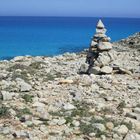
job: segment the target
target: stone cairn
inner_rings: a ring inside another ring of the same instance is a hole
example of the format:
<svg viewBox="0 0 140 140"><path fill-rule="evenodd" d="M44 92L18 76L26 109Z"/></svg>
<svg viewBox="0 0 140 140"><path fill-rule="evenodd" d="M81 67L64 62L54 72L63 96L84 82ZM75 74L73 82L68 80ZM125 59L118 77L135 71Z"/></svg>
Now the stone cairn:
<svg viewBox="0 0 140 140"><path fill-rule="evenodd" d="M93 73L94 74L108 74L112 73L112 69L113 70L109 65L109 62L111 62L111 55L110 53L112 48L112 44L110 42L111 38L106 36L106 31L108 30L106 30L104 25L101 20L99 20L96 27L96 31L95 35L94 35L92 40L91 43L87 56L86 63L90 64L89 65L87 72L89 74Z"/></svg>

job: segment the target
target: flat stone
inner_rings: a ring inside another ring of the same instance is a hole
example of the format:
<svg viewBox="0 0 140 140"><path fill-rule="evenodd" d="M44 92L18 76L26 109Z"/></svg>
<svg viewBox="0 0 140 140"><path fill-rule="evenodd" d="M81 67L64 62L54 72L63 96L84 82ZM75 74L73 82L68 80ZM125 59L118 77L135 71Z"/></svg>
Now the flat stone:
<svg viewBox="0 0 140 140"><path fill-rule="evenodd" d="M103 66L105 67L102 67L100 71L101 71L101 73L107 74L111 74L113 70L113 68L108 66Z"/></svg>
<svg viewBox="0 0 140 140"><path fill-rule="evenodd" d="M112 48L112 44L109 42L99 42L98 47L98 49L101 51L105 51L113 49Z"/></svg>

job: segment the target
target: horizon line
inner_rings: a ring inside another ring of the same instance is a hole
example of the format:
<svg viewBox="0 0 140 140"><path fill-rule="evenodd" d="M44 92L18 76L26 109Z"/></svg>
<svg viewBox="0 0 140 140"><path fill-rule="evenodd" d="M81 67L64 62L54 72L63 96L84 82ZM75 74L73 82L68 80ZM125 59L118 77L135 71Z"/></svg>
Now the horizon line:
<svg viewBox="0 0 140 140"><path fill-rule="evenodd" d="M67 18L123 18L132 19L130 18L136 19L140 19L140 17L127 17L123 16L125 17L113 16L115 17L109 16L102 16L104 17L98 16L46 16L36 15L38 16L34 15L22 15L18 16L14 15L0 15L0 17L48 17L52 18L50 17L55 18L62 18L60 17Z"/></svg>

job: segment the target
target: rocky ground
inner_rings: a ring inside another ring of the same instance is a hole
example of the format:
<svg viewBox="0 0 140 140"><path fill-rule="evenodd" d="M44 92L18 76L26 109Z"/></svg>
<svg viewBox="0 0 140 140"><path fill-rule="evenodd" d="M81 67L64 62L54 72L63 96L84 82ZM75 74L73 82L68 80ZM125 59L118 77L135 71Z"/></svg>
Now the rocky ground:
<svg viewBox="0 0 140 140"><path fill-rule="evenodd" d="M63 55L52 57L33 57L29 56L23 57L17 57L9 61L0 61L0 140L68 140L140 140L140 62L140 32L128 38L114 43L113 51L116 54L117 58L112 64L121 66L122 71L107 75L95 75L93 74L89 75L81 73L80 69L84 70L89 66L85 63L86 57L86 51L78 54L73 53L71 54L67 53Z"/></svg>

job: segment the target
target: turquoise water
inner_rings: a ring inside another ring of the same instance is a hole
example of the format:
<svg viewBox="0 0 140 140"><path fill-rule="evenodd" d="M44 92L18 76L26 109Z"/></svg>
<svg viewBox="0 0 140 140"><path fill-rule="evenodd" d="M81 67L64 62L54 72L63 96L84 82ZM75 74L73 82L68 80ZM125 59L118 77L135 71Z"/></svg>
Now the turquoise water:
<svg viewBox="0 0 140 140"><path fill-rule="evenodd" d="M24 55L30 55L35 56L40 55L51 56L61 54L67 52L78 52L84 49L89 47L90 40L95 32L95 28L98 18L85 18L51 17L0 17L0 59L9 59L15 56ZM140 31L140 19L118 18L103 18L103 22L108 30L107 35L111 37L113 42L126 37L136 32Z"/></svg>

